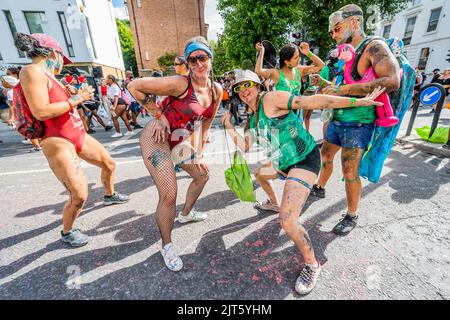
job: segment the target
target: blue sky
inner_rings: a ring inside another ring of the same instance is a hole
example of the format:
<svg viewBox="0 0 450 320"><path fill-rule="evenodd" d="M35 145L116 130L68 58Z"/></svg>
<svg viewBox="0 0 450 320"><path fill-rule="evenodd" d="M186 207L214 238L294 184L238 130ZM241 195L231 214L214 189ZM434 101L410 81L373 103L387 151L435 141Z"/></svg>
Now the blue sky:
<svg viewBox="0 0 450 320"><path fill-rule="evenodd" d="M222 19L218 13L216 9L217 5L217 0L206 0L205 9L205 20L209 25L208 39L217 40L217 33L222 33L223 23ZM115 14L117 18L121 19L125 18L125 12L123 8L124 7L123 0L113 0L113 5L115 8Z"/></svg>
<svg viewBox="0 0 450 320"><path fill-rule="evenodd" d="M112 3L113 1L113 6L118 7L124 6L123 5L123 0L113 0Z"/></svg>

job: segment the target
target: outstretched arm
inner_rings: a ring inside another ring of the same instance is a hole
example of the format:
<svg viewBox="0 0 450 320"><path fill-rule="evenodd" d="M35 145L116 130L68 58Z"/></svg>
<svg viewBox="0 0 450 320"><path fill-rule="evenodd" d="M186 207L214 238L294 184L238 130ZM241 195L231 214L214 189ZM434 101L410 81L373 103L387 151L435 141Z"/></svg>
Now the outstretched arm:
<svg viewBox="0 0 450 320"><path fill-rule="evenodd" d="M304 109L308 110L319 109L328 109L343 108L359 106L374 106L372 105L380 106L384 103L374 101L379 95L383 93L385 89L377 88L370 94L365 97L360 99L319 94L312 96L293 96L291 104L292 109ZM273 105L280 110L288 110L289 108L288 104L291 99L291 94L287 92L276 91L266 94L266 99L269 99L269 105Z"/></svg>

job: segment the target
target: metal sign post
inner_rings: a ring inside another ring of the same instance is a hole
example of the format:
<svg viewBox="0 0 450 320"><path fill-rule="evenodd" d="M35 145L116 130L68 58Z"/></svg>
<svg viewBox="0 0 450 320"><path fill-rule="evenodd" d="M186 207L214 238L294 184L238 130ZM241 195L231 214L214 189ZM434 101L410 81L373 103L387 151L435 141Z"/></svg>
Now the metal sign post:
<svg viewBox="0 0 450 320"><path fill-rule="evenodd" d="M417 114L418 108L420 104L429 106L437 104L436 112L435 113L431 127L429 138L433 135L434 132L437 127L439 119L443 104L445 100L446 95L446 91L444 87L440 84L436 83L432 83L427 85L422 88L418 94L419 98L415 102L406 134L406 136L409 136L412 130L413 125Z"/></svg>

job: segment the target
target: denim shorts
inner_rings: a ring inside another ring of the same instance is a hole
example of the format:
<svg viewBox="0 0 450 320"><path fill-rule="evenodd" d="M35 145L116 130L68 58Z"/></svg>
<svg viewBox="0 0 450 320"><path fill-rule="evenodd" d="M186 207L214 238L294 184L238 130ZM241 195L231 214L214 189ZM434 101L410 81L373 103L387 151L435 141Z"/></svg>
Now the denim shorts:
<svg viewBox="0 0 450 320"><path fill-rule="evenodd" d="M131 103L129 107L131 112L136 112L140 111L141 107L139 103L135 101L131 102Z"/></svg>
<svg viewBox="0 0 450 320"><path fill-rule="evenodd" d="M328 127L325 138L326 141L344 148L359 148L365 150L369 143L371 139L374 128L374 124L365 124L350 122L345 122L331 121Z"/></svg>

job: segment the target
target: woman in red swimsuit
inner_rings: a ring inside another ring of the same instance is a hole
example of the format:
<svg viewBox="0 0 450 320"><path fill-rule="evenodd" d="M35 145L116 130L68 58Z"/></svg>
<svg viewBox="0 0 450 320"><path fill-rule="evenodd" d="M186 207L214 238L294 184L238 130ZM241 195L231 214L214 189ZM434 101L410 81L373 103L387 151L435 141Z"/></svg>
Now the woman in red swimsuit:
<svg viewBox="0 0 450 320"><path fill-rule="evenodd" d="M63 63L72 63L62 53L62 49L56 40L46 34L35 34L29 35L18 33L16 41L16 45L19 50L25 51L32 60L31 64L24 67L20 74L20 84L14 88L15 94L23 96L22 103L26 103L37 120L43 121L45 129L41 144L50 167L55 175L65 187L69 193L70 197L63 210L63 228L61 232L62 240L72 246L82 246L88 243L88 237L79 230L72 228L75 220L81 211L88 194L88 187L86 178L80 167L80 158L101 168L101 179L105 189L104 205L127 202L129 197L114 192L115 162L101 144L86 133L76 110L76 106L92 98L94 90L90 87L81 89L70 98L64 87L54 76L62 71Z"/></svg>
<svg viewBox="0 0 450 320"><path fill-rule="evenodd" d="M176 208L177 186L174 164L178 165L190 175L193 179L188 189L184 208L178 215L177 220L181 223L204 220L207 216L192 209L208 180L209 169L202 159L202 155L207 139L208 133L221 101L222 89L220 85L213 82L212 65L213 53L206 40L202 37L194 37L185 45L185 57L188 62L190 71L188 76L177 76L158 78L145 78L135 80L128 85L128 89L138 102L152 113L155 118L143 130L140 138L141 150L144 162L154 181L159 194L159 200L156 215L157 222L162 238L163 249L161 250L166 266L172 271L179 271L183 266L182 261L175 252L171 242L171 233L176 215ZM153 103L151 95L169 96L163 101L161 110Z"/></svg>

